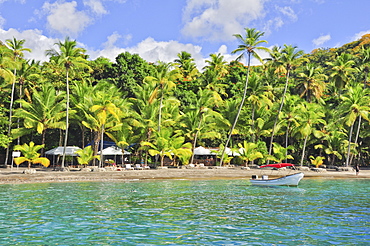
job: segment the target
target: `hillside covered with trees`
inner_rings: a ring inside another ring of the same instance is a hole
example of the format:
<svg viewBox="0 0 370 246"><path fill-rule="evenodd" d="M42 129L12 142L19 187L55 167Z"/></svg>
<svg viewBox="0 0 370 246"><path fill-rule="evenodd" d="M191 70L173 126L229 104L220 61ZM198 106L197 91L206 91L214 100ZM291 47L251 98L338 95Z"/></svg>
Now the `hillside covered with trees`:
<svg viewBox="0 0 370 246"><path fill-rule="evenodd" d="M77 42L68 38L57 43L54 50L45 51L49 58L47 62L24 60L24 53L33 51L27 49L27 40L3 40L0 49L0 114L1 124L0 139L2 158L1 163L10 163L13 146L33 141L39 145L45 145L41 152L58 146L71 145L83 147L91 142L95 156L101 140L112 141L124 149L128 148L137 157L150 161L149 155L174 156L179 163L186 164L191 162L191 150L198 146L220 147L221 164L230 163L240 164L288 161L305 166L322 157L326 165L352 165L356 162L362 165L369 163L370 133L369 119L370 103L369 75L370 63L370 34L364 35L361 39L337 48L316 49L307 55L297 47L286 44L269 50L261 32L246 28L244 33L235 36L241 44L233 52L246 58L248 63L253 56L261 60L262 66L253 66L236 61L226 62L221 54L210 54L205 67L197 67L191 54L179 50L178 57L172 63L149 63L136 54L124 53L118 54L114 62L102 57L91 61L83 48L77 47ZM245 148L235 160L222 154L225 145L235 151ZM261 59L258 55L261 49L271 54L268 59Z"/></svg>

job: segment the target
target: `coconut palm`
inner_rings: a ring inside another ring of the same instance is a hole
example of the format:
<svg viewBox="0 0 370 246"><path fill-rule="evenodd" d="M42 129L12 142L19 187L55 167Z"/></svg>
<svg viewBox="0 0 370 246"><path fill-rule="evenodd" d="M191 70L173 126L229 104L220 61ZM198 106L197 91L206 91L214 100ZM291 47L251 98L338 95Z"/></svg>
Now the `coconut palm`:
<svg viewBox="0 0 370 246"><path fill-rule="evenodd" d="M353 87L349 87L347 93L341 96L340 112L343 112L344 118L344 123L351 128L348 135L349 139L348 146L346 161L346 165L348 168L349 162L352 136L354 124L359 116L365 120L370 121L368 116L370 109L369 101L370 99L370 92L368 88L365 89L359 84ZM356 137L355 146L357 143L357 139ZM357 123L361 125L361 122Z"/></svg>
<svg viewBox="0 0 370 246"><path fill-rule="evenodd" d="M173 134L173 129L169 127L165 128L161 128L161 132L155 131L154 130L154 135L153 142L149 142L145 141L141 142L141 146L145 147L149 147L148 153L152 156L160 155L160 164L162 168L164 164L164 159L166 156L172 160L173 158L172 153L173 155L172 149L173 151L173 143L176 142L184 142L185 138L174 135ZM189 152L190 150L190 144L189 147Z"/></svg>
<svg viewBox="0 0 370 246"><path fill-rule="evenodd" d="M178 70L171 70L172 65L171 63L167 63L159 62L159 64L154 68L156 68L153 76L149 76L144 79L144 81L153 81L155 82L157 86L152 96L158 97L158 93L159 93L159 97L160 103L159 101L158 122L158 131L160 131L162 118L162 112L163 102L165 94L167 94L177 85L173 82L177 79L180 78L180 73L179 75Z"/></svg>
<svg viewBox="0 0 370 246"><path fill-rule="evenodd" d="M77 42L69 39L67 36L64 41L64 42L60 41L54 44L58 45L59 51L54 49L46 51L46 55L50 56L56 63L61 65L65 69L66 83L66 126L64 144L64 148L61 167L64 168L65 158L65 154L66 148L68 141L69 119L70 101L69 80L70 72L76 69L84 68L89 69L88 64L87 66L86 55L83 54L87 51L82 48L77 48Z"/></svg>
<svg viewBox="0 0 370 246"><path fill-rule="evenodd" d="M241 102L237 113L234 121L229 132L229 134L222 153L221 156L220 166L222 166L224 155L230 141L234 129L236 125L245 101L247 92L248 84L250 69L251 57L258 59L262 64L262 60L257 51L267 51L269 50L265 47L258 46L268 42L260 39L264 34L264 32L260 32L255 30L254 28L250 29L251 28L245 28L246 33L244 38L241 34L237 34L233 35L239 40L240 44L236 50L232 51L232 54L241 53L237 59L238 61L246 55L247 57L247 67L248 67L246 76L246 80L243 94Z"/></svg>
<svg viewBox="0 0 370 246"><path fill-rule="evenodd" d="M7 137L10 138L11 129L12 121L12 112L14 96L15 84L14 86L15 81L15 77L13 73L11 71L16 65L12 57L13 55L12 51L4 45L0 45L0 77L1 77L8 83L12 85L11 94L11 100L9 113L9 117L8 128ZM5 164L6 163L8 162L9 152L9 145L6 150Z"/></svg>
<svg viewBox="0 0 370 246"><path fill-rule="evenodd" d="M300 70L297 76L297 83L298 81L297 87L300 92L300 97L304 97L305 95L307 102L311 102L313 96L316 100L320 100L324 93L326 86L325 81L327 77L324 73L323 75L323 70L321 67L317 67L314 63L309 63L301 69Z"/></svg>
<svg viewBox="0 0 370 246"><path fill-rule="evenodd" d="M76 150L75 153L78 154L77 160L80 165L84 165L86 167L92 160L96 159L100 160L101 156L97 155L94 155L94 152L91 146L91 144L83 149Z"/></svg>
<svg viewBox="0 0 370 246"><path fill-rule="evenodd" d="M296 67L308 59L302 57L304 53L302 50L297 50L297 46L288 45L284 45L284 47L281 51L281 54L277 55L274 53L269 53L277 59L272 61L272 64L276 66L276 73L284 74L286 77L286 79L283 93L281 97L280 107L273 126L270 140L269 155L271 155L272 150L275 131L276 125L278 121L279 115L282 109L286 95L290 76L291 71ZM278 49L273 49L274 52L277 52Z"/></svg>
<svg viewBox="0 0 370 246"><path fill-rule="evenodd" d="M50 165L50 160L44 157L40 157L39 153L36 152L45 147L43 146L45 145L36 145L31 141L29 144L25 143L22 145L17 145L12 149L21 151L24 156L14 158L14 162L19 166L20 164L24 162L28 162L28 169L32 168L31 167L31 164L35 164L39 163L46 167Z"/></svg>
<svg viewBox="0 0 370 246"><path fill-rule="evenodd" d="M317 104L304 102L297 106L297 110L298 114L297 113L296 119L298 123L298 127L295 129L300 137L298 138L304 139L302 150L300 165L303 166L303 164L305 157L306 146L309 138L313 135L318 138L322 138L322 132L316 129L316 127L322 125L326 125L326 121L324 119L325 115L321 106Z"/></svg>
<svg viewBox="0 0 370 246"><path fill-rule="evenodd" d="M248 166L248 162L250 161L254 162L253 161L259 158L263 158L263 154L262 153L258 151L258 145L255 143L244 141L243 140L243 144L239 143L238 146L240 149L238 150L239 156L244 162L246 167Z"/></svg>
<svg viewBox="0 0 370 246"><path fill-rule="evenodd" d="M44 145L45 143L45 134L48 129L65 129L65 122L62 120L65 115L64 94L63 92L57 92L53 86L49 84L44 84L39 92L36 88L32 89L31 101L20 99L19 103L23 106L15 110L15 117L19 119L23 119L23 127L13 129L12 134L15 137L19 137L29 133L31 129L31 131L35 131L42 135L42 140L41 144ZM42 148L41 152L41 156L43 156L44 149Z"/></svg>
<svg viewBox="0 0 370 246"><path fill-rule="evenodd" d="M194 62L194 58L192 58L190 53L183 51L177 55L178 57L179 58L174 60L174 65L177 66L183 79L186 81L190 81L193 80L199 76L200 74L197 68L196 69L196 65Z"/></svg>
<svg viewBox="0 0 370 246"><path fill-rule="evenodd" d="M337 90L341 91L352 78L355 71L357 71L352 67L355 63L352 55L345 53L341 53L343 54L338 55L334 61L332 62L327 62L326 65L330 66L332 71L330 75L331 76L329 76L334 85L334 91L337 92Z"/></svg>
<svg viewBox="0 0 370 246"><path fill-rule="evenodd" d="M224 127L228 125L227 121L223 118L221 114L212 109L222 101L219 95L215 92L210 90L204 89L206 90L199 89L197 93L197 97L192 103L192 104L184 109L184 114L182 114L179 122L180 128L187 139L191 141L192 147L192 151L196 148L198 140L204 138L212 139L216 138L220 136L219 132L216 130L220 127ZM190 163L193 163L194 157L194 152L191 157Z"/></svg>

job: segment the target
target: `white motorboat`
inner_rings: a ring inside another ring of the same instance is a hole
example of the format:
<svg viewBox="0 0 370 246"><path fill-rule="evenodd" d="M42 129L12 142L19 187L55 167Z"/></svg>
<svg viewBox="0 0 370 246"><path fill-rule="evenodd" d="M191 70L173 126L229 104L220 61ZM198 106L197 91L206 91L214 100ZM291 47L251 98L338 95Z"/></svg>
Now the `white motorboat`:
<svg viewBox="0 0 370 246"><path fill-rule="evenodd" d="M273 179L269 179L267 175L262 175L262 178L259 178L255 175L252 176L252 180L251 178L250 181L253 185L268 186L298 186L298 185L300 181L304 176L304 174L300 172L301 173L297 173L278 178Z"/></svg>

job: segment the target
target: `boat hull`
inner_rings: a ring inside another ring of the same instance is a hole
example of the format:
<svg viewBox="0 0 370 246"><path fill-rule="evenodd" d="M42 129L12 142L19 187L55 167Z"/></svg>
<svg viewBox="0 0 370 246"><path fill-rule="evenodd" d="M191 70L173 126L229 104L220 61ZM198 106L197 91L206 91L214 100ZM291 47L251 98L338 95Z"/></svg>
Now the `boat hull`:
<svg viewBox="0 0 370 246"><path fill-rule="evenodd" d="M267 186L298 186L298 185L300 181L304 176L304 174L302 173L295 173L297 174L288 175L280 178L272 179L250 179L250 181L252 185Z"/></svg>

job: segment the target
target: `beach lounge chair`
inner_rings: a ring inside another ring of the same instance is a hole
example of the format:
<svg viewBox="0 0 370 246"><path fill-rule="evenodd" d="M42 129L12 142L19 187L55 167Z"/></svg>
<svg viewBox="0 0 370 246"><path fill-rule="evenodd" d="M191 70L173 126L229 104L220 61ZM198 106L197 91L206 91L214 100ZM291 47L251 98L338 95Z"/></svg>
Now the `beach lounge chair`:
<svg viewBox="0 0 370 246"><path fill-rule="evenodd" d="M132 164L125 164L125 169L128 170L134 170L134 168L130 165Z"/></svg>
<svg viewBox="0 0 370 246"><path fill-rule="evenodd" d="M140 164L136 164L135 167L136 170L143 170L143 168Z"/></svg>

